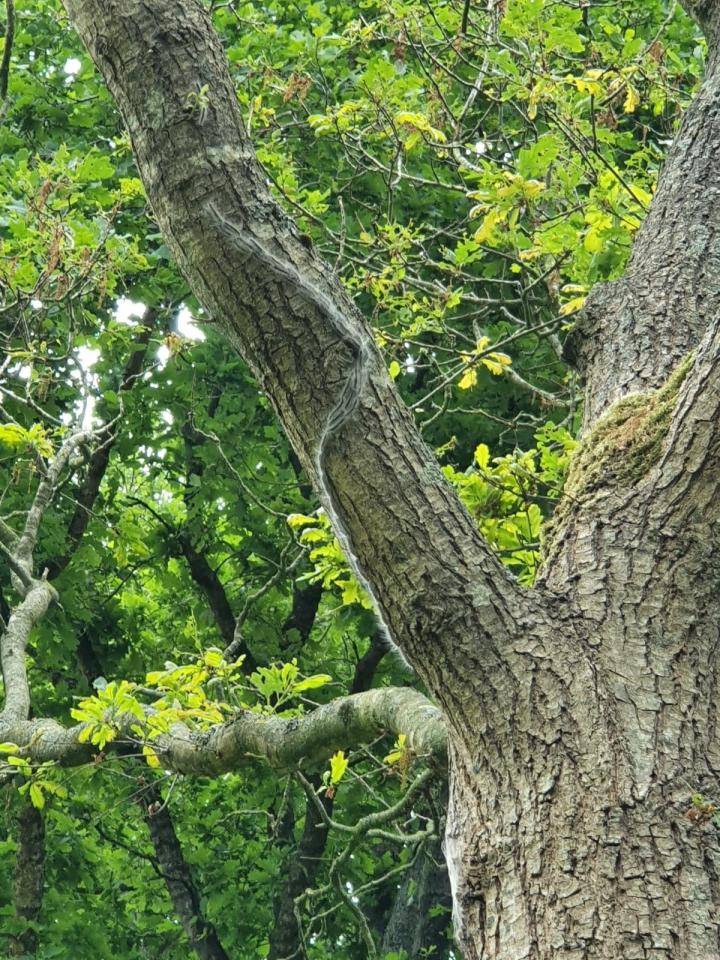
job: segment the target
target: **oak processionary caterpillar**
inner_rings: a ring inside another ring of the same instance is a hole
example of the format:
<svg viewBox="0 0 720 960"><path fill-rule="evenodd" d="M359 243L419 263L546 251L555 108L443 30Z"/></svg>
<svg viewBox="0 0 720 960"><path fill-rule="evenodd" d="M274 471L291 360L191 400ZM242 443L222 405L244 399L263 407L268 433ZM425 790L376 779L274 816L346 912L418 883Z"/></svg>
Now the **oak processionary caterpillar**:
<svg viewBox="0 0 720 960"><path fill-rule="evenodd" d="M320 495L349 564L354 574L372 599L380 627L394 650L404 659L393 642L372 589L360 570L358 561L340 518L325 470L325 460L328 444L357 411L363 391L367 382L371 348L369 337L349 323L345 315L328 295L308 280L290 263L279 258L254 236L246 232L221 214L214 202L208 202L204 208L213 223L239 253L265 268L273 281L289 284L294 292L324 315L329 320L342 343L349 347L353 355L352 366L335 402L329 410L315 450L314 463L318 479Z"/></svg>

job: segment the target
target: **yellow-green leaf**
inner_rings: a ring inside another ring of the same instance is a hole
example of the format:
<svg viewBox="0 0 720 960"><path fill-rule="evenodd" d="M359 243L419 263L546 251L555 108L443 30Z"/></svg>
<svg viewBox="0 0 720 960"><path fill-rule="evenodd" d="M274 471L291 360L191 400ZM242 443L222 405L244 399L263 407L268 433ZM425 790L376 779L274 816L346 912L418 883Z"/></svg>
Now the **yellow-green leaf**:
<svg viewBox="0 0 720 960"><path fill-rule="evenodd" d="M469 368L460 379L458 383L458 387L463 390L469 390L477 384L477 371L473 368Z"/></svg>
<svg viewBox="0 0 720 960"><path fill-rule="evenodd" d="M484 470L488 468L490 459L490 452L488 446L482 442L476 447L475 451L474 458L479 467Z"/></svg>
<svg viewBox="0 0 720 960"><path fill-rule="evenodd" d="M406 744L407 736L404 734L399 734L394 746L394 748L384 759L385 764L394 764L399 762L404 758L406 751Z"/></svg>
<svg viewBox="0 0 720 960"><path fill-rule="evenodd" d="M210 649L205 651L203 659L206 666L214 669L219 667L223 662L222 653L218 650L214 649Z"/></svg>
<svg viewBox="0 0 720 960"><path fill-rule="evenodd" d="M345 756L343 751L338 751L330 758L331 780L332 784L338 784L342 779L347 769L348 764L348 760Z"/></svg>
<svg viewBox="0 0 720 960"><path fill-rule="evenodd" d="M332 678L330 675L322 674L310 676L293 685L293 692L296 693L318 688L331 682Z"/></svg>
<svg viewBox="0 0 720 960"><path fill-rule="evenodd" d="M585 302L586 298L585 296L580 296L567 301L560 309L559 314L562 316L567 316L576 312L582 308Z"/></svg>
<svg viewBox="0 0 720 960"><path fill-rule="evenodd" d="M153 748L145 744L142 749L143 755L145 756L147 764L152 768L159 768L161 764L157 755Z"/></svg>
<svg viewBox="0 0 720 960"><path fill-rule="evenodd" d="M502 374L505 366L510 365L512 361L510 357L502 353L493 352L486 357L482 358L482 363L493 375L498 376Z"/></svg>
<svg viewBox="0 0 720 960"><path fill-rule="evenodd" d="M640 97L638 92L629 82L627 85L627 91L623 109L625 113L634 113L640 102Z"/></svg>
<svg viewBox="0 0 720 960"><path fill-rule="evenodd" d="M42 809L45 805L45 798L41 788L37 783L30 783L29 793L32 805L37 809Z"/></svg>

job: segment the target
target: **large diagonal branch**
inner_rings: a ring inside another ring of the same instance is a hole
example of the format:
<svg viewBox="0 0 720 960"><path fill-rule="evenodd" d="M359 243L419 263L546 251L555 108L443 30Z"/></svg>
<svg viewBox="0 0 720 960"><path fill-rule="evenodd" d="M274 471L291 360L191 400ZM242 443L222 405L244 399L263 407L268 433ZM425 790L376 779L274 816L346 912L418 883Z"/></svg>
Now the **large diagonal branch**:
<svg viewBox="0 0 720 960"><path fill-rule="evenodd" d="M442 668L466 669L468 652L472 648L475 670L497 671L498 645L513 643L520 621L538 619L532 598L521 592L493 556L445 480L390 381L366 325L327 265L320 261L270 195L242 123L237 99L220 42L199 0L66 0L66 8L117 102L131 135L138 168L158 223L182 271L223 332L246 359L270 399L290 439L332 516L355 565L366 579L388 627L410 661L438 695L449 688ZM200 108L198 90L208 104Z"/></svg>

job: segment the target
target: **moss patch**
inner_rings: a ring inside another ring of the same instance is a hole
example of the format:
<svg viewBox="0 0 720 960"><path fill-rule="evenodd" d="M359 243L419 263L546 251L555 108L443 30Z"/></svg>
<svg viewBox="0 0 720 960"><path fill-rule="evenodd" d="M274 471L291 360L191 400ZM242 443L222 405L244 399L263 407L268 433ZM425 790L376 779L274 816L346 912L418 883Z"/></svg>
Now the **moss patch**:
<svg viewBox="0 0 720 960"><path fill-rule="evenodd" d="M553 533L578 503L588 499L596 490L630 486L640 481L658 461L677 401L679 390L694 362L694 353L690 353L680 363L663 386L657 390L624 397L611 406L582 441L571 462L563 497L557 507L552 522Z"/></svg>

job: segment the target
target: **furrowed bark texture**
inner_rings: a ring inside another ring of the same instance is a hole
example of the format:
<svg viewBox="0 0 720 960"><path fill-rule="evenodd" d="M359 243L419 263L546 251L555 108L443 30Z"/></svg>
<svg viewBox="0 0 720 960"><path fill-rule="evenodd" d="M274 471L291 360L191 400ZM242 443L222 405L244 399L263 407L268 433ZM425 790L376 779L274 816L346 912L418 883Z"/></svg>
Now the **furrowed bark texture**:
<svg viewBox="0 0 720 960"><path fill-rule="evenodd" d="M111 2L68 0L66 8L108 83L131 134L140 173L155 215L178 263L219 327L245 357L273 404L303 464L317 487L331 490L334 504L324 504L341 518L363 575L367 578L395 640L433 688L445 687L445 673L464 661L463 639L481 630L487 637L488 670L496 668L491 639L515 635L515 607L534 620L537 612L486 548L474 525L446 483L389 380L368 329L337 280L301 239L297 230L272 198L244 130L224 53L200 3L190 0ZM355 363L354 349L338 334L337 325L295 285L274 277L270 259L288 266L338 306L356 341L368 350L368 376L358 412L327 444L324 483L319 482L316 457L328 420L347 384ZM267 253L251 257L232 240L233 229ZM207 109L193 107L200 88L208 89Z"/></svg>
<svg viewBox="0 0 720 960"><path fill-rule="evenodd" d="M343 292L270 198L243 129L220 45L197 0L65 0L68 10L109 85L130 130L139 169L162 231L196 293L255 371L317 489L327 491L394 638L447 713L451 779L446 846L459 942L467 960L712 960L720 959L720 847L713 823L687 814L692 793L719 799L720 565L717 506L720 477L720 336L716 328L720 296L720 107L716 0L687 1L712 43L708 74L672 149L625 279L597 290L568 345L587 382L586 433L548 544L545 572L537 589L521 593L491 558L395 395L362 322ZM353 349L331 318L340 311L371 358L359 409L328 444L322 477L315 457L327 420L354 369ZM237 760L238 745L228 728L214 738L218 764ZM319 746L321 714L302 734L314 749ZM196 745L189 744L187 758L173 748L184 769L193 773ZM263 734L256 751L282 766ZM335 713L322 736L344 733ZM284 746L294 756L300 747L283 727ZM198 90L208 90L208 107L197 110ZM253 751L254 729L239 741ZM323 295L308 298L308 284Z"/></svg>

